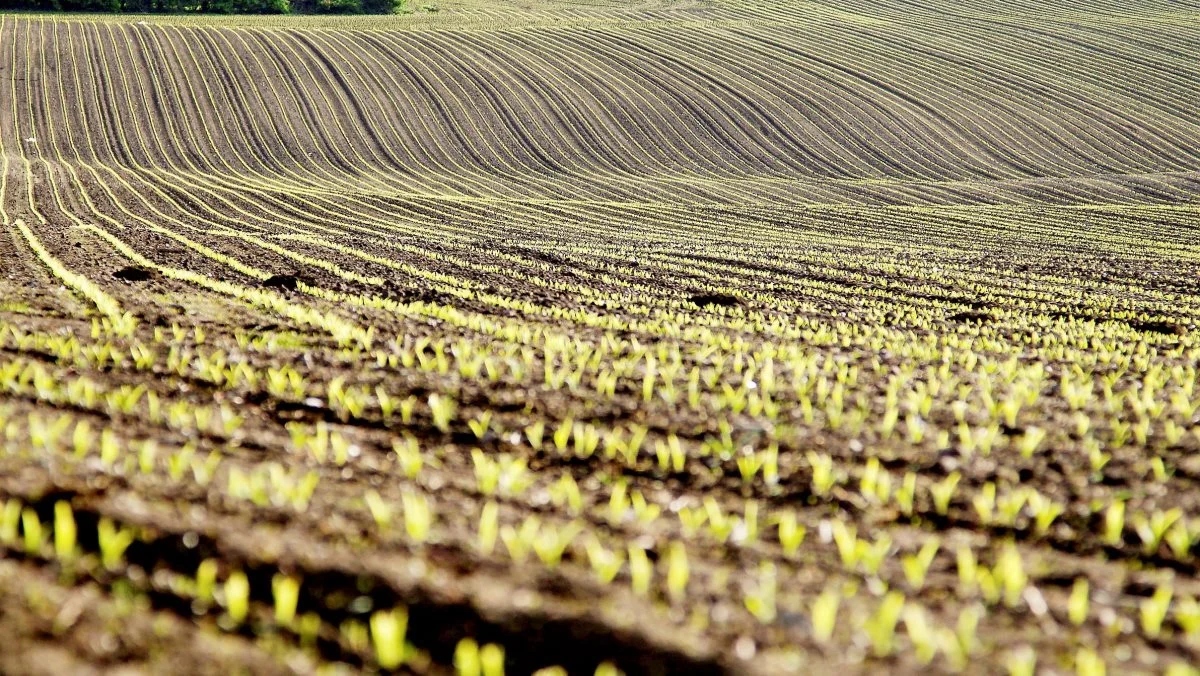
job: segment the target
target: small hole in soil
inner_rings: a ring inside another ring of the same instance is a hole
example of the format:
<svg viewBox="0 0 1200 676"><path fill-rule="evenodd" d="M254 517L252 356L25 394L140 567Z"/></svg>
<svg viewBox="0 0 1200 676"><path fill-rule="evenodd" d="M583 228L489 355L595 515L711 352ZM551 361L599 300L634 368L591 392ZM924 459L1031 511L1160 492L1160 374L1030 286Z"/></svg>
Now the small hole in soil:
<svg viewBox="0 0 1200 676"><path fill-rule="evenodd" d="M992 318L988 314L976 311L963 311L947 317L951 321L969 323L983 323L988 321Z"/></svg>
<svg viewBox="0 0 1200 676"><path fill-rule="evenodd" d="M1165 335L1182 335L1186 332L1184 327L1175 324L1171 324L1164 321L1136 321L1130 322L1130 326L1137 331Z"/></svg>
<svg viewBox="0 0 1200 676"><path fill-rule="evenodd" d="M146 269L134 266L129 266L120 269L113 273L115 278L127 281L138 282L146 281L150 279L152 275L151 271Z"/></svg>
<svg viewBox="0 0 1200 676"><path fill-rule="evenodd" d="M727 294L697 294L688 298L689 302L701 307L710 306L733 307L740 305L740 301L737 297Z"/></svg>
<svg viewBox="0 0 1200 676"><path fill-rule="evenodd" d="M274 275L263 281L261 286L292 290L296 289L300 281L299 277L292 275Z"/></svg>

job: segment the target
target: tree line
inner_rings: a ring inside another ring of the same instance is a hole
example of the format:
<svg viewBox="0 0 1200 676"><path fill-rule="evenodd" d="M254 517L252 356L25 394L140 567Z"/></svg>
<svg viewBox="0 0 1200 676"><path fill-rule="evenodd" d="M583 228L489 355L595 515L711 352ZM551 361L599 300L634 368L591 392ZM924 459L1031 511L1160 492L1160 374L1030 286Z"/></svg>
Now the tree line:
<svg viewBox="0 0 1200 676"><path fill-rule="evenodd" d="M288 13L307 14L381 14L394 13L402 7L404 0L0 0L0 10L11 9L19 10L152 13L284 14Z"/></svg>

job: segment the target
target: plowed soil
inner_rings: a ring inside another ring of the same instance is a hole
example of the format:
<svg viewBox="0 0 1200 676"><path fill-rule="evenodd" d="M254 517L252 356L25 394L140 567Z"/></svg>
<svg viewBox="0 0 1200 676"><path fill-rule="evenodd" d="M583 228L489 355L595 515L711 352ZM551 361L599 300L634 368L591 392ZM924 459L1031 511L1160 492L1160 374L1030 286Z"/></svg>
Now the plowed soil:
<svg viewBox="0 0 1200 676"><path fill-rule="evenodd" d="M395 17L160 17L0 14L0 623L2 673L473 673L468 640L502 647L504 672L620 670L627 674L938 673L1185 673L1200 660L1200 275L1200 11L1181 3L818 2L458 2ZM407 613L403 664L390 664L377 623L390 612Z"/></svg>

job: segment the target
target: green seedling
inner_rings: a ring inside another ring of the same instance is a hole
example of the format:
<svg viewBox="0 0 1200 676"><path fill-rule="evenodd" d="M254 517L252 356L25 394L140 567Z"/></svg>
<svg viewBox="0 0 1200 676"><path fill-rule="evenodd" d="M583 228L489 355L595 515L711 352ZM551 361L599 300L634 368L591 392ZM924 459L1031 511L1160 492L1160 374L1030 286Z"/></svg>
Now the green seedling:
<svg viewBox="0 0 1200 676"><path fill-rule="evenodd" d="M874 653L877 657L885 657L891 655L894 650L894 640L895 630L905 605L905 599L903 594L894 591L888 593L884 598L875 614L864 623L864 628L870 638Z"/></svg>
<svg viewBox="0 0 1200 676"><path fill-rule="evenodd" d="M226 608L229 615L235 622L241 623L247 618L249 607L249 595L250 591L248 578L243 571L234 571L227 579L223 588Z"/></svg>
<svg viewBox="0 0 1200 676"><path fill-rule="evenodd" d="M504 676L504 666L505 656L503 648L499 645L490 643L482 646L479 651L480 664L481 668L481 676Z"/></svg>
<svg viewBox="0 0 1200 676"><path fill-rule="evenodd" d="M811 613L814 639L819 643L827 643L831 638L834 631L841 598L840 592L834 589L827 589L817 597L813 604Z"/></svg>
<svg viewBox="0 0 1200 676"><path fill-rule="evenodd" d="M196 574L196 591L197 599L206 603L211 603L215 597L216 581L218 573L218 564L216 560L212 559L207 559L199 563Z"/></svg>
<svg viewBox="0 0 1200 676"><path fill-rule="evenodd" d="M60 500L55 503L54 512L54 540L55 554L60 560L67 561L73 559L76 555L77 529L72 508L69 502Z"/></svg>
<svg viewBox="0 0 1200 676"><path fill-rule="evenodd" d="M745 607L760 623L767 624L773 622L777 613L776 599L777 589L777 575L775 565L769 562L763 562L760 566L759 577L754 592L746 594L744 601Z"/></svg>
<svg viewBox="0 0 1200 676"><path fill-rule="evenodd" d="M457 404L454 399L446 395L434 393L430 395L427 401L430 409L433 422L436 428L443 433L449 433L452 420L457 409Z"/></svg>
<svg viewBox="0 0 1200 676"><path fill-rule="evenodd" d="M419 543L423 543L428 539L433 527L434 517L434 511L425 495L406 489L401 494L404 511L405 530L409 538Z"/></svg>
<svg viewBox="0 0 1200 676"><path fill-rule="evenodd" d="M1170 606L1173 594L1172 588L1168 585L1163 585L1158 587L1152 596L1141 601L1139 608L1142 631L1148 636L1152 638L1158 637Z"/></svg>
<svg viewBox="0 0 1200 676"><path fill-rule="evenodd" d="M946 515L957 486L962 476L957 472L952 472L941 481L930 486L930 493L935 507L935 511L940 515Z"/></svg>
<svg viewBox="0 0 1200 676"><path fill-rule="evenodd" d="M499 509L496 503L489 501L483 506L479 520L478 543L480 552L485 555L490 555L494 549L499 533L499 526L498 521Z"/></svg>
<svg viewBox="0 0 1200 676"><path fill-rule="evenodd" d="M631 544L628 549L628 556L631 578L631 585L634 593L640 596L645 596L649 593L651 581L653 574L653 566L648 557L645 550Z"/></svg>
<svg viewBox="0 0 1200 676"><path fill-rule="evenodd" d="M407 630L408 618L406 608L396 608L388 611L381 610L374 612L370 618L370 638L374 651L375 661L384 669L393 670L404 664L405 652L405 639Z"/></svg>
<svg viewBox="0 0 1200 676"><path fill-rule="evenodd" d="M36 512L32 507L25 507L21 513L21 524L23 532L23 539L24 549L27 554L33 556L40 556L45 537L42 525Z"/></svg>
<svg viewBox="0 0 1200 676"><path fill-rule="evenodd" d="M795 511L787 510L782 512L777 516L778 530L778 535L783 552L788 556L794 556L805 538L806 532L806 527L798 523Z"/></svg>
<svg viewBox="0 0 1200 676"><path fill-rule="evenodd" d="M472 638L463 638L456 644L453 661L457 676L482 676L482 669L478 644Z"/></svg>
<svg viewBox="0 0 1200 676"><path fill-rule="evenodd" d="M916 590L920 590L924 585L927 573L940 547L940 539L933 537L926 541L917 554L903 556L901 561L906 579L911 587Z"/></svg>
<svg viewBox="0 0 1200 676"><path fill-rule="evenodd" d="M667 588L668 594L674 601L679 602L684 598L689 576L689 568L686 551L682 542L671 542L667 556Z"/></svg>
<svg viewBox="0 0 1200 676"><path fill-rule="evenodd" d="M281 574L276 574L272 579L272 588L274 600L275 622L281 626L290 626L295 618L296 611L299 597L300 583L299 579Z"/></svg>
<svg viewBox="0 0 1200 676"><path fill-rule="evenodd" d="M1106 665L1102 658L1089 648L1082 647L1076 652L1075 659L1075 667L1077 676L1105 676L1106 672Z"/></svg>
<svg viewBox="0 0 1200 676"><path fill-rule="evenodd" d="M1088 615L1090 602L1089 595L1089 586L1088 579L1084 577L1080 577L1075 580L1072 590L1068 600L1068 618L1071 623L1076 626L1082 625L1086 620Z"/></svg>
<svg viewBox="0 0 1200 676"><path fill-rule="evenodd" d="M587 543L586 551L590 565L600 583L607 584L612 582L623 566L625 561L624 554L619 550L610 550L604 547L599 541L592 539Z"/></svg>
<svg viewBox="0 0 1200 676"><path fill-rule="evenodd" d="M118 528L108 517L101 517L97 529L99 546L101 554L101 562L106 570L115 571L119 569L125 552L135 539L135 534L132 528Z"/></svg>

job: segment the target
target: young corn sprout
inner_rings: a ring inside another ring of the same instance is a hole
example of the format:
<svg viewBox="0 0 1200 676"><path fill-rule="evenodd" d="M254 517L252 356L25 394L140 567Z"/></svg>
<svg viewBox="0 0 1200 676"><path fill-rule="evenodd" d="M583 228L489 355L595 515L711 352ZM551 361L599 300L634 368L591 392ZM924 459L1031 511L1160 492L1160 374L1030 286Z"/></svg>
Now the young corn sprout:
<svg viewBox="0 0 1200 676"><path fill-rule="evenodd" d="M504 676L504 666L505 656L503 647L497 644L493 644L489 643L482 646L479 651L479 655L481 670L481 676Z"/></svg>
<svg viewBox="0 0 1200 676"><path fill-rule="evenodd" d="M623 552L619 550L610 550L605 547L597 539L593 538L588 541L586 548L589 564L600 582L606 584L611 583L624 565L625 559Z"/></svg>
<svg viewBox="0 0 1200 676"><path fill-rule="evenodd" d="M798 523L795 512L791 510L786 510L779 513L776 518L778 526L777 530L780 543L785 555L792 556L797 552L806 535L806 527Z"/></svg>
<svg viewBox="0 0 1200 676"><path fill-rule="evenodd" d="M953 472L948 475L940 482L930 485L930 493L937 513L943 516L947 514L949 506L961 477L958 472Z"/></svg>
<svg viewBox="0 0 1200 676"><path fill-rule="evenodd" d="M1167 532L1182 516L1182 512L1178 507L1165 511L1156 511L1148 517L1142 512L1135 512L1132 518L1135 531L1143 543L1143 552L1148 555L1154 554L1159 550L1161 543Z"/></svg>
<svg viewBox="0 0 1200 676"><path fill-rule="evenodd" d="M639 523L648 524L654 521L658 517L661 512L661 508L656 504L647 501L641 491L635 489L630 495L629 503L632 508L634 516Z"/></svg>
<svg viewBox="0 0 1200 676"><path fill-rule="evenodd" d="M315 647L321 626L321 616L317 613L311 611L300 616L295 620L295 630L298 635L300 646L306 649L311 649Z"/></svg>
<svg viewBox="0 0 1200 676"><path fill-rule="evenodd" d="M1139 607L1142 631L1148 636L1154 638L1159 635L1170 605L1173 594L1171 586L1165 584L1158 587L1152 596L1141 601Z"/></svg>
<svg viewBox="0 0 1200 676"><path fill-rule="evenodd" d="M478 643L470 638L463 638L456 644L453 661L457 676L482 676L482 667L480 659Z"/></svg>
<svg viewBox="0 0 1200 676"><path fill-rule="evenodd" d="M651 582L653 574L653 566L648 557L645 550L640 547L631 544L628 548L628 557L631 579L631 586L634 593L640 596L646 596L649 592Z"/></svg>
<svg viewBox="0 0 1200 676"><path fill-rule="evenodd" d="M405 655L405 639L407 630L408 616L406 608L398 607L387 611L381 610L374 612L370 618L370 637L376 661L383 669L392 670L397 668L404 663Z"/></svg>
<svg viewBox="0 0 1200 676"><path fill-rule="evenodd" d="M583 508L583 498L577 483L569 473L564 473L559 480L550 486L550 493L551 501L557 506L566 508L567 512L573 516L579 515Z"/></svg>
<svg viewBox="0 0 1200 676"><path fill-rule="evenodd" d="M1176 601L1175 606L1174 620L1190 639L1194 639L1200 635L1200 602L1189 596L1183 596Z"/></svg>
<svg viewBox="0 0 1200 676"><path fill-rule="evenodd" d="M236 623L242 623L247 616L249 608L249 596L250 590L248 578L243 571L234 571L227 579L223 588L226 608L229 615Z"/></svg>
<svg viewBox="0 0 1200 676"><path fill-rule="evenodd" d="M101 554L101 563L108 571L115 571L119 569L125 552L135 539L134 529L126 528L118 528L108 517L101 517L97 526L98 542Z"/></svg>
<svg viewBox="0 0 1200 676"><path fill-rule="evenodd" d="M949 657L950 652L958 652L964 659L976 650L978 643L976 636L978 625L984 614L985 610L980 605L969 605L961 610L958 617L953 635L954 635L957 651L946 650Z"/></svg>
<svg viewBox="0 0 1200 676"><path fill-rule="evenodd" d="M904 607L902 616L909 639L914 647L917 660L920 664L927 664L932 661L938 651L938 638L923 607L910 603Z"/></svg>
<svg viewBox="0 0 1200 676"><path fill-rule="evenodd" d="M111 429L107 428L101 433L100 444L100 461L105 467L109 467L113 466L119 457L121 450L114 433Z"/></svg>
<svg viewBox="0 0 1200 676"><path fill-rule="evenodd" d="M743 515L735 528L733 541L740 544L747 543L752 543L757 540L759 532L759 503L754 500L747 500L744 504L743 511Z"/></svg>
<svg viewBox="0 0 1200 676"><path fill-rule="evenodd" d="M500 538L514 562L520 563L525 560L532 549L541 527L541 521L535 516L529 516L522 523L519 529L509 525L505 525L500 528Z"/></svg>
<svg viewBox="0 0 1200 676"><path fill-rule="evenodd" d="M762 474L764 482L768 487L773 487L777 485L779 481L779 462L778 464L779 451L778 444L772 443L761 453L762 461Z"/></svg>
<svg viewBox="0 0 1200 676"><path fill-rule="evenodd" d="M72 437L72 445L75 459L83 459L92 445L93 441L93 431L90 425L87 421L80 421L75 426Z"/></svg>
<svg viewBox="0 0 1200 676"><path fill-rule="evenodd" d="M215 598L216 586L216 582L219 570L217 561L211 559L207 559L198 564L195 580L196 595L197 599L205 603L211 603Z"/></svg>
<svg viewBox="0 0 1200 676"><path fill-rule="evenodd" d="M533 483L533 479L528 470L526 458L515 458L507 454L500 454L495 460L479 449L474 449L471 453L478 489L485 495L499 494L506 497L518 496Z"/></svg>
<svg viewBox="0 0 1200 676"><path fill-rule="evenodd" d="M673 471L678 473L683 471L685 464L686 457L677 436L671 433L665 441L655 440L655 452L659 469L664 472Z"/></svg>
<svg viewBox="0 0 1200 676"><path fill-rule="evenodd" d="M870 575L876 575L891 549L893 539L886 533L880 533L874 543L869 543L864 539L860 539L856 544L857 550L857 559L862 569Z"/></svg>
<svg viewBox="0 0 1200 676"><path fill-rule="evenodd" d="M468 426L477 439L482 440L487 433L491 425L493 414L491 410L485 410L474 419L468 421Z"/></svg>
<svg viewBox="0 0 1200 676"><path fill-rule="evenodd" d="M1075 667L1077 676L1105 676L1106 672L1106 665L1102 658L1089 648L1082 647L1076 652L1075 659Z"/></svg>
<svg viewBox="0 0 1200 676"><path fill-rule="evenodd" d="M736 522L725 513L717 501L710 496L704 499L704 508L707 518L709 534L720 542L725 542L733 532Z"/></svg>
<svg viewBox="0 0 1200 676"><path fill-rule="evenodd" d="M617 666L610 662L604 662L598 665L594 673L594 676L624 676L624 674Z"/></svg>
<svg viewBox="0 0 1200 676"><path fill-rule="evenodd" d="M989 525L995 522L995 517L994 513L996 504L996 495L997 491L995 483L987 482L982 486L980 490L972 499L972 505L981 521L984 525ZM1019 511L1021 505L1019 502L1016 509Z"/></svg>
<svg viewBox="0 0 1200 676"><path fill-rule="evenodd" d="M750 613L763 624L768 624L774 621L776 614L777 575L775 565L770 562L762 562L760 566L759 575L754 591L746 594L744 601L745 606Z"/></svg>
<svg viewBox="0 0 1200 676"><path fill-rule="evenodd" d="M1019 602L1028 582L1028 577L1024 571L1022 557L1014 544L1008 542L1002 549L997 558L996 564L992 572L992 577L1002 586L1005 604L1010 607L1015 607Z"/></svg>
<svg viewBox="0 0 1200 676"><path fill-rule="evenodd" d="M1080 577L1075 580L1068 601L1068 618L1071 623L1076 626L1080 626L1086 621L1088 614L1090 601L1089 596L1089 585L1087 577Z"/></svg>
<svg viewBox="0 0 1200 676"><path fill-rule="evenodd" d="M927 573L940 546L940 540L936 537L932 537L926 541L917 554L903 556L901 561L906 579L911 587L916 590L920 590L924 585Z"/></svg>
<svg viewBox="0 0 1200 676"><path fill-rule="evenodd" d="M595 425L576 422L572 427L573 443L573 452L575 457L583 459L592 457L599 446L601 438L599 430Z"/></svg>
<svg viewBox="0 0 1200 676"><path fill-rule="evenodd" d="M555 448L561 455L566 452L572 431L574 426L574 422L572 418L568 418L560 422L552 436L552 440Z"/></svg>
<svg viewBox="0 0 1200 676"><path fill-rule="evenodd" d="M827 587L813 602L811 614L814 639L819 643L828 642L832 636L836 625L836 620L841 599L841 594L839 590Z"/></svg>
<svg viewBox="0 0 1200 676"><path fill-rule="evenodd" d="M879 657L885 657L891 655L894 650L894 640L895 630L905 605L905 597L901 593L892 591L885 596L875 614L866 620L864 628L870 639L875 655Z"/></svg>
<svg viewBox="0 0 1200 676"><path fill-rule="evenodd" d="M1187 521L1181 519L1169 528L1164 538L1171 552L1177 560L1185 560L1190 557L1193 545L1200 536L1200 531L1197 531L1195 521L1190 527Z"/></svg>
<svg viewBox="0 0 1200 676"><path fill-rule="evenodd" d="M364 495L364 501L373 519L380 530L385 532L390 529L392 521L392 509L375 490L368 490Z"/></svg>
<svg viewBox="0 0 1200 676"><path fill-rule="evenodd" d="M74 558L77 553L76 545L77 537L77 528L70 502L60 500L55 503L54 524L54 542L55 554L60 560L67 561Z"/></svg>
<svg viewBox="0 0 1200 676"><path fill-rule="evenodd" d="M685 594L689 575L689 569L686 551L682 542L674 541L669 547L667 557L667 589L669 597L677 602L683 599Z"/></svg>
<svg viewBox="0 0 1200 676"><path fill-rule="evenodd" d="M272 579L272 589L274 598L275 622L282 626L290 626L295 618L296 610L299 596L300 584L299 579L281 574L276 574Z"/></svg>
<svg viewBox="0 0 1200 676"><path fill-rule="evenodd" d="M811 483L813 493L818 496L826 496L837 481L834 469L833 459L828 455L809 452L807 457L812 469L812 478Z"/></svg>
<svg viewBox="0 0 1200 676"><path fill-rule="evenodd" d="M23 531L24 551L31 556L40 556L45 538L42 525L36 511L30 507L25 507L21 513L21 526Z"/></svg>
<svg viewBox="0 0 1200 676"><path fill-rule="evenodd" d="M545 425L544 421L539 420L524 428L525 435L530 447L536 450L542 447L543 440L545 429Z"/></svg>
<svg viewBox="0 0 1200 676"><path fill-rule="evenodd" d="M1125 523L1125 515L1126 507L1124 502L1120 501L1116 501L1111 504L1105 512L1104 523L1103 542L1110 547L1118 547L1122 542Z"/></svg>
<svg viewBox="0 0 1200 676"><path fill-rule="evenodd" d="M143 474L151 474L154 469L158 450L157 443L153 440L147 440L141 444L138 454L138 465L139 471Z"/></svg>
<svg viewBox="0 0 1200 676"><path fill-rule="evenodd" d="M1057 517L1063 513L1064 506L1045 497L1035 490L1030 490L1027 499L1028 506L1034 517L1035 525L1035 534L1044 535Z"/></svg>
<svg viewBox="0 0 1200 676"><path fill-rule="evenodd" d="M16 544L19 535L21 518L23 506L19 499L13 498L9 498L5 503L3 511L0 515L0 543L7 545L12 545Z"/></svg>
<svg viewBox="0 0 1200 676"><path fill-rule="evenodd" d="M916 488L917 475L913 472L908 472L895 492L895 498L902 514L912 517Z"/></svg>
<svg viewBox="0 0 1200 676"><path fill-rule="evenodd" d="M409 479L414 479L419 476L424 464L423 458L416 437L406 434L403 439L398 439L393 442L393 449L396 454L402 472Z"/></svg>
<svg viewBox="0 0 1200 676"><path fill-rule="evenodd" d="M973 551L969 545L961 545L957 551L956 555L956 559L960 588L963 593L971 593L975 590L978 580L978 570L977 560Z"/></svg>
<svg viewBox="0 0 1200 676"><path fill-rule="evenodd" d="M425 542L431 533L434 520L434 511L428 499L424 494L418 493L409 489L404 489L401 494L404 511L405 530L409 538L419 543Z"/></svg>
<svg viewBox="0 0 1200 676"><path fill-rule="evenodd" d="M457 408L457 404L453 398L447 395L435 393L429 396L427 401L435 427L443 433L449 433L450 429L450 424L453 418Z"/></svg>
<svg viewBox="0 0 1200 676"><path fill-rule="evenodd" d="M1025 458L1031 458L1038 449L1047 434L1045 430L1038 427L1029 427L1020 439L1018 448L1021 456Z"/></svg>
<svg viewBox="0 0 1200 676"><path fill-rule="evenodd" d="M479 520L478 543L480 552L485 555L490 555L494 549L499 531L498 517L499 513L498 505L494 502L489 501L483 506Z"/></svg>
<svg viewBox="0 0 1200 676"><path fill-rule="evenodd" d="M870 502L881 504L886 503L891 494L891 475L882 468L878 458L873 457L868 459L860 479L860 494Z"/></svg>
<svg viewBox="0 0 1200 676"><path fill-rule="evenodd" d="M534 552L546 567L552 569L558 566L566 549L583 529L578 523L572 522L562 527L555 527L550 524L544 525L532 540L532 547Z"/></svg>
<svg viewBox="0 0 1200 676"><path fill-rule="evenodd" d="M1010 652L1005 662L1005 666L1008 672L1009 676L1034 676L1036 665L1036 653L1030 646L1024 646Z"/></svg>

